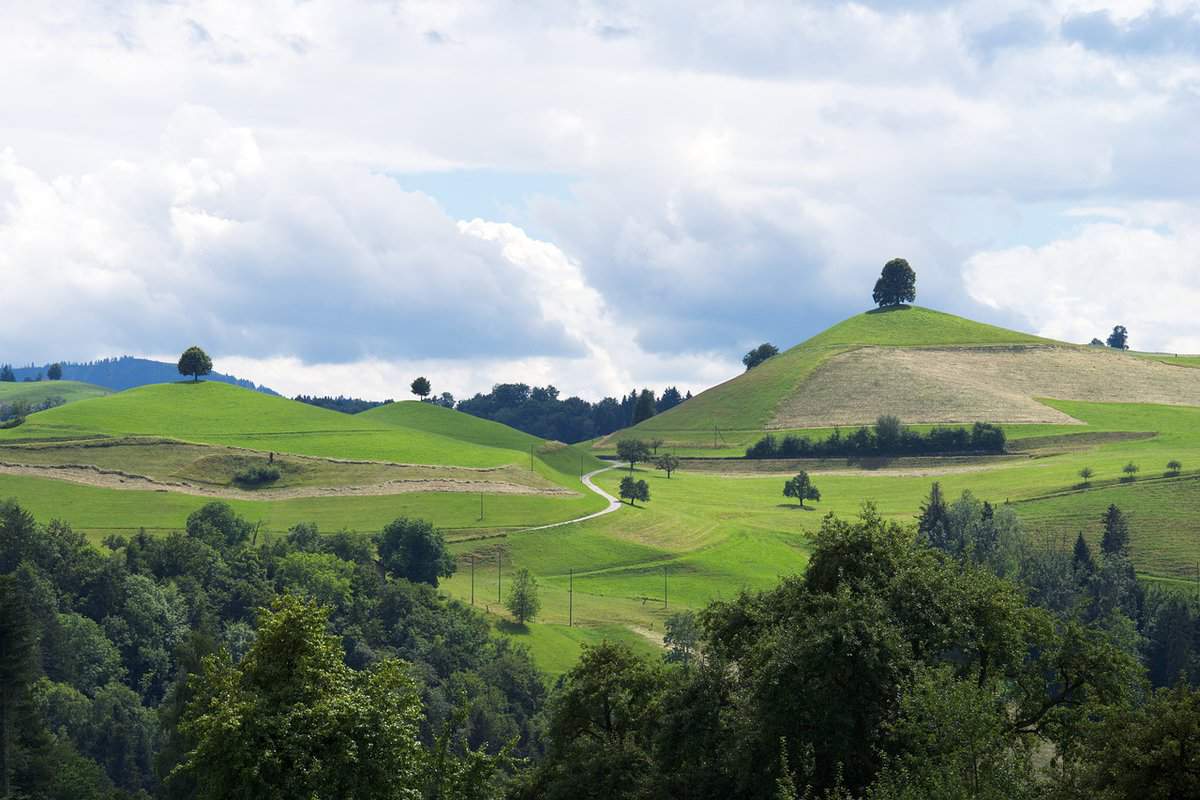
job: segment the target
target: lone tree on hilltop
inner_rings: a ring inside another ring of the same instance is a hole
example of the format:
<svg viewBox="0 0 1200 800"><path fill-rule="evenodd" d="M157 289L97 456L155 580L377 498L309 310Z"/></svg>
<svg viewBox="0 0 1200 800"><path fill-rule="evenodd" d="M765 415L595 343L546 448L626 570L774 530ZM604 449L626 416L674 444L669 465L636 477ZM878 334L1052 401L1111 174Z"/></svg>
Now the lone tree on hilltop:
<svg viewBox="0 0 1200 800"><path fill-rule="evenodd" d="M676 456L672 454L666 454L654 460L655 467L666 472L668 479L670 479L672 474L680 465L680 459Z"/></svg>
<svg viewBox="0 0 1200 800"><path fill-rule="evenodd" d="M422 402L428 397L431 392L431 384L429 380L423 376L421 376L412 381L410 387L413 394L419 397Z"/></svg>
<svg viewBox="0 0 1200 800"><path fill-rule="evenodd" d="M626 476L621 480L619 493L622 500L628 500L631 506L636 505L636 501L640 500L647 503L650 499L650 492L648 484L645 480L636 480L630 476Z"/></svg>
<svg viewBox="0 0 1200 800"><path fill-rule="evenodd" d="M886 263L882 270L880 278L876 282L872 296L875 303L880 307L887 307L896 306L915 300L916 294L915 286L916 276L914 271L905 259L895 258Z"/></svg>
<svg viewBox="0 0 1200 800"><path fill-rule="evenodd" d="M447 551L443 535L428 521L401 516L387 525L376 539L381 566L393 576L403 578L415 583L426 583L436 588L440 577L450 577L455 571L455 562Z"/></svg>
<svg viewBox="0 0 1200 800"><path fill-rule="evenodd" d="M51 381L61 380L63 375L63 370L60 363L54 363L49 366L47 372L47 378Z"/></svg>
<svg viewBox="0 0 1200 800"><path fill-rule="evenodd" d="M524 625L526 621L534 619L540 611L540 604L537 581L526 568L521 568L514 575L510 583L509 593L505 605L520 625Z"/></svg>
<svg viewBox="0 0 1200 800"><path fill-rule="evenodd" d="M759 365L765 361L779 353L778 348L770 343L764 343L746 353L742 360L747 371Z"/></svg>
<svg viewBox="0 0 1200 800"><path fill-rule="evenodd" d="M1124 325L1116 325L1107 339L1107 344L1110 348L1124 350L1128 350L1128 332Z"/></svg>
<svg viewBox="0 0 1200 800"><path fill-rule="evenodd" d="M191 346L182 353L177 365L178 372L183 376L193 376L193 382L197 382L200 376L211 374L213 364L211 358L199 346Z"/></svg>
<svg viewBox="0 0 1200 800"><path fill-rule="evenodd" d="M1094 471L1090 466L1085 466L1077 473L1082 480L1082 485L1085 487L1089 486L1090 480L1094 475Z"/></svg>
<svg viewBox="0 0 1200 800"><path fill-rule="evenodd" d="M805 507L803 502L807 499L815 501L819 501L821 497L819 490L812 482L806 471L802 471L786 482L783 491L784 496L798 500L801 508Z"/></svg>
<svg viewBox="0 0 1200 800"><path fill-rule="evenodd" d="M650 450L646 442L639 439L623 439L618 441L617 446L617 455L620 460L629 462L631 474L636 463L649 461L650 455Z"/></svg>

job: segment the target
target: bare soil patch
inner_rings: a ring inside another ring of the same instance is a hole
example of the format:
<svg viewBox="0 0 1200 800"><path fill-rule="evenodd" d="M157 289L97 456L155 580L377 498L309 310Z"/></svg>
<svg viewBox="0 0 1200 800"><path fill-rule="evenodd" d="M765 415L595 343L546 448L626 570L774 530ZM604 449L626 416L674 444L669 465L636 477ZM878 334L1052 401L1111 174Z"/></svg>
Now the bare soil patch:
<svg viewBox="0 0 1200 800"><path fill-rule="evenodd" d="M792 428L868 424L882 414L893 414L910 423L1078 423L1071 417L1039 402L1034 398L1200 406L1200 370L1182 369L1108 350L1038 345L964 348L916 348L862 347L830 358L780 404L769 428Z"/></svg>

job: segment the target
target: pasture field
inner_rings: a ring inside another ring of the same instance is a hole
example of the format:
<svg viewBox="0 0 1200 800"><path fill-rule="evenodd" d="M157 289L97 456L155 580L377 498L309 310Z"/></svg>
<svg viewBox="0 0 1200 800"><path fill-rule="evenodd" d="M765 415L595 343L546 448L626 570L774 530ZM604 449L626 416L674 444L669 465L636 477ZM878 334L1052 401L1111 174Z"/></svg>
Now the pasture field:
<svg viewBox="0 0 1200 800"><path fill-rule="evenodd" d="M59 381L9 382L0 382L0 404L7 404L22 401L34 404L43 402L50 398L60 398L66 403L112 394L110 389L78 381L60 380Z"/></svg>

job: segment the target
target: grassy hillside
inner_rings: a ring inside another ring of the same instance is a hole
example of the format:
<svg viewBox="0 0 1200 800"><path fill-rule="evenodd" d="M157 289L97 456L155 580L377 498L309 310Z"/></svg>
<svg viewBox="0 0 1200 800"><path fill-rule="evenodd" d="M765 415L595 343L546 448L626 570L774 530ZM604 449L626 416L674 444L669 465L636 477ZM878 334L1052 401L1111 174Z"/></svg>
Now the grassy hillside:
<svg viewBox="0 0 1200 800"><path fill-rule="evenodd" d="M55 381L13 382L0 382L0 404L8 404L13 402L22 401L33 404L40 403L50 398L60 398L69 403L74 401L103 396L112 393L109 389L84 382L65 380Z"/></svg>
<svg viewBox="0 0 1200 800"><path fill-rule="evenodd" d="M634 429L640 434L662 434L669 440L684 432L706 431L710 436L715 426L722 431L758 431L767 427L780 403L795 392L799 386L816 368L833 355L864 345L907 346L1046 344L1049 340L972 321L956 316L919 307L905 307L864 313L850 318L730 380L699 394L681 405L643 423Z"/></svg>

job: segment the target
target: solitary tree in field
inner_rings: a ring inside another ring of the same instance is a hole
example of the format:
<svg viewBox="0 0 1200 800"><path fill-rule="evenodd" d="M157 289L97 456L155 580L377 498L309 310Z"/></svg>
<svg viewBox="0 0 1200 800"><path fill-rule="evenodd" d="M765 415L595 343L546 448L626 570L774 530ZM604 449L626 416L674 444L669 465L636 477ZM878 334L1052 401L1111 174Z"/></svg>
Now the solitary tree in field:
<svg viewBox="0 0 1200 800"><path fill-rule="evenodd" d="M62 380L63 370L60 363L54 363L49 366L47 372L47 378L52 381Z"/></svg>
<svg viewBox="0 0 1200 800"><path fill-rule="evenodd" d="M1174 476L1179 475L1182 468L1182 463L1174 458L1167 463L1167 470L1169 475Z"/></svg>
<svg viewBox="0 0 1200 800"><path fill-rule="evenodd" d="M521 568L514 575L511 581L506 607L518 622L523 625L526 621L534 619L540 610L540 601L538 597L538 588L536 580L526 568Z"/></svg>
<svg viewBox="0 0 1200 800"><path fill-rule="evenodd" d="M617 455L620 460L629 462L631 474L636 463L648 461L650 454L650 450L646 442L636 439L623 439L618 441L617 446Z"/></svg>
<svg viewBox="0 0 1200 800"><path fill-rule="evenodd" d="M670 479L672 474L680 465L680 459L676 456L672 454L666 454L654 460L654 464L656 468L666 472L668 479Z"/></svg>
<svg viewBox="0 0 1200 800"><path fill-rule="evenodd" d="M648 484L645 480L636 480L629 476L625 476L620 483L619 493L621 498L629 501L631 506L636 505L636 501L640 500L647 503L650 499L650 492Z"/></svg>
<svg viewBox="0 0 1200 800"><path fill-rule="evenodd" d="M1139 466L1132 462L1128 462L1122 469L1122 471L1126 477L1122 480L1131 481L1135 480L1135 476L1139 471Z"/></svg>
<svg viewBox="0 0 1200 800"><path fill-rule="evenodd" d="M742 360L747 371L759 365L770 358L778 354L779 351L777 347L770 343L764 343L746 353Z"/></svg>
<svg viewBox="0 0 1200 800"><path fill-rule="evenodd" d="M806 471L802 471L786 482L783 492L784 496L798 500L802 509L806 499L819 501L821 497L819 490L812 482Z"/></svg>
<svg viewBox="0 0 1200 800"><path fill-rule="evenodd" d="M1079 470L1078 475L1082 480L1082 484L1085 488L1090 485L1090 480L1094 475L1094 471L1090 466L1086 466Z"/></svg>
<svg viewBox="0 0 1200 800"><path fill-rule="evenodd" d="M183 376L193 376L193 382L197 382L199 377L211 373L213 364L209 356L199 346L193 346L186 349L182 354L177 365L178 372Z"/></svg>
<svg viewBox="0 0 1200 800"><path fill-rule="evenodd" d="M895 306L915 300L916 295L915 290L916 275L906 260L901 258L896 258L887 262L883 268L880 278L876 282L872 296L875 303L881 307Z"/></svg>
<svg viewBox="0 0 1200 800"><path fill-rule="evenodd" d="M652 438L647 443L651 450L653 454L657 455L657 447L664 445L664 440L660 438Z"/></svg>
<svg viewBox="0 0 1200 800"><path fill-rule="evenodd" d="M431 385L429 380L422 375L413 381L410 386L412 393L417 396L423 401L431 392Z"/></svg>
<svg viewBox="0 0 1200 800"><path fill-rule="evenodd" d="M1127 341L1128 337L1127 329L1122 325L1116 325L1107 340L1107 345L1111 348L1124 350L1128 349L1128 345Z"/></svg>

